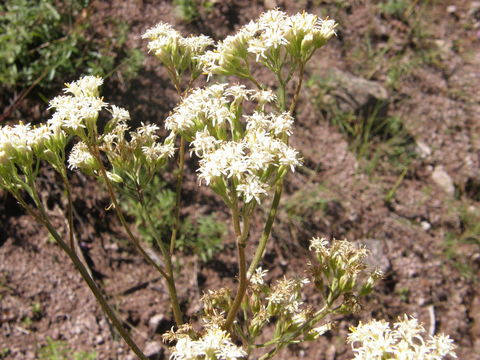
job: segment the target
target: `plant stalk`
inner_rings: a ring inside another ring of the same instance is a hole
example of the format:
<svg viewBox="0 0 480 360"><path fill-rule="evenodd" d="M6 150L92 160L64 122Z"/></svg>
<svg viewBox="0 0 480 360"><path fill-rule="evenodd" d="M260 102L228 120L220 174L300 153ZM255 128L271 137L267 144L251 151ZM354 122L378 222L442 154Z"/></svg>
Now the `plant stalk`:
<svg viewBox="0 0 480 360"><path fill-rule="evenodd" d="M258 265L263 257L264 253L271 231L274 222L276 217L277 211L280 201L281 196L283 191L283 180L280 180L276 185L274 196L267 220L258 245L255 252L253 259L249 267L248 272L248 279L252 276L258 266Z"/></svg>
<svg viewBox="0 0 480 360"><path fill-rule="evenodd" d="M236 295L228 313L224 326L226 330L230 329L235 319L237 313L240 307L247 288L247 272L245 251L246 243L246 238L248 234L249 219L248 216L244 219L244 228L243 235L240 225L240 216L238 206L238 199L236 190L232 180L230 183L231 191L232 209L232 219L236 240L239 268L239 283Z"/></svg>
<svg viewBox="0 0 480 360"><path fill-rule="evenodd" d="M60 236L48 219L48 217L35 189L32 186L32 195L37 206L40 212L41 216L37 215L25 201L18 194L14 194L15 197L24 208L38 221L46 227L49 232L55 239L64 252L68 255L74 264L75 268L79 271L82 277L92 292L104 312L106 313L112 324L133 352L142 360L149 360L139 348L130 336L106 300L101 291L89 274L88 271L75 253Z"/></svg>
<svg viewBox="0 0 480 360"><path fill-rule="evenodd" d="M184 173L185 159L185 141L183 137L181 137L180 142L180 148L178 164L178 174L176 188L176 200L175 204L174 225L172 231L170 242L170 255L172 255L174 251L177 236L180 226L180 217L181 197L181 193Z"/></svg>
<svg viewBox="0 0 480 360"><path fill-rule="evenodd" d="M173 271L173 268L171 258L171 253L169 253L164 244L159 233L158 232L155 227L152 219L150 213L147 208L142 194L139 188L137 192L139 196L140 203L145 214L147 219L148 225L153 233L153 234L163 256L165 261L165 270L167 274L166 280L168 289L172 304L172 309L176 325L179 326L183 324L183 315L179 304Z"/></svg>
<svg viewBox="0 0 480 360"><path fill-rule="evenodd" d="M94 148L90 147L91 151L98 162L100 166L100 170L101 174L105 181L107 187L107 191L110 197L117 216L122 225L127 233L128 237L140 253L146 260L150 264L154 266L165 279L168 279L168 276L162 267L153 260L145 251L141 245L138 240L133 234L130 229L121 211L112 186L107 174L101 158L98 147L95 143L92 147Z"/></svg>

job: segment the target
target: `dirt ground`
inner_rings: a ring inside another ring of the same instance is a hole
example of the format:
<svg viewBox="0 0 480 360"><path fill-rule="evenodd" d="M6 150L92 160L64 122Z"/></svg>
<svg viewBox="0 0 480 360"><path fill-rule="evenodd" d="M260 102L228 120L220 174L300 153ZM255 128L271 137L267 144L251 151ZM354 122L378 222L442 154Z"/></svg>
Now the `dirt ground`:
<svg viewBox="0 0 480 360"><path fill-rule="evenodd" d="M480 1L409 1L401 16L382 11L378 1L363 0L349 1L236 0L201 2L195 19L182 18L177 5L167 1L115 0L91 3L92 30L106 40L112 33L111 18L127 22L131 28L127 43L128 47L147 49L139 35L159 21L174 23L181 32L205 33L219 40L267 9L277 6L289 13L307 10L339 21L338 35L310 62L296 115L296 127L292 143L302 154L305 166L287 178L285 195L263 265L270 270L270 279L303 272L309 239L314 236L345 238L366 244L373 253L371 263L385 271L385 277L357 315L338 319L338 326L318 341L288 348L281 353L280 359L351 359L352 352L344 340L350 326L372 318L392 320L405 313L418 317L430 334L447 333L456 341L458 359L480 360L480 292L479 288L480 250L480 62ZM112 330L74 266L37 223L23 211L7 193L0 193L0 359L39 359L39 350L49 338L65 341L73 351L95 351L98 359L135 359L126 346ZM164 283L129 245L112 211L104 211L109 205L106 193L85 176L71 174L75 190L76 223L80 245L96 279L142 349L161 345L161 334L173 325ZM165 72L152 56L147 56L136 79L124 82L118 75L107 79L103 93L108 102L128 108L135 122L161 122L178 101ZM358 120L368 118L368 102L381 104L383 118L400 119L405 135L405 145L389 148L401 151L399 156L390 156L388 152L374 152L387 142L373 138L369 151L379 156L360 156L352 149L352 140L335 126L330 110L349 109ZM189 316L199 310L198 300L205 289L231 285L237 270L232 237L227 236L223 250L206 264L191 256L179 256L175 259L184 266L179 278L179 296L183 307ZM227 211L210 191L196 185L194 161L189 161L184 192L186 207L181 216L199 212L228 219ZM40 182L56 227L65 232L61 191L53 173L45 171ZM8 120L20 120L26 115L46 118L45 105L27 106L19 110ZM350 82L340 85L330 78L335 71L346 75ZM337 93L342 85L356 104L347 101ZM158 352L158 359L169 358L167 348ZM375 96L373 88L387 93ZM268 83L268 74L258 73ZM408 161L397 160L408 153ZM253 229L252 240L260 230Z"/></svg>

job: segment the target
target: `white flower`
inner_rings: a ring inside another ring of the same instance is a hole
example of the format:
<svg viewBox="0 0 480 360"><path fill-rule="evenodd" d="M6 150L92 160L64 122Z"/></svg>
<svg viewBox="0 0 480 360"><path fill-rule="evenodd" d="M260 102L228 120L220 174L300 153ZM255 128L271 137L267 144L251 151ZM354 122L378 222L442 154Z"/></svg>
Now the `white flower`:
<svg viewBox="0 0 480 360"><path fill-rule="evenodd" d="M290 136L291 134L292 136L292 128L294 120L290 113L289 112L285 112L277 116L272 116L271 123L271 130L273 130L274 134L278 136L279 135L285 133Z"/></svg>
<svg viewBox="0 0 480 360"><path fill-rule="evenodd" d="M167 36L174 36L175 33L177 33L170 24L164 23L158 23L153 27L147 30L142 36L143 39L148 39L152 40Z"/></svg>
<svg viewBox="0 0 480 360"><path fill-rule="evenodd" d="M326 19L324 20L320 19L318 20L318 24L320 27L320 34L326 39L328 39L335 35L335 28L336 28L338 24L332 19Z"/></svg>
<svg viewBox="0 0 480 360"><path fill-rule="evenodd" d="M207 128L205 128L201 131L196 132L194 140L189 145L194 149L192 150L197 156L202 157L206 154L210 153L216 149L221 143L221 141L210 135L210 134Z"/></svg>
<svg viewBox="0 0 480 360"><path fill-rule="evenodd" d="M93 156L89 152L87 144L83 142L77 142L73 147L70 153L68 160L68 166L71 170L78 168L80 169L85 168L90 168L92 164L96 162Z"/></svg>
<svg viewBox="0 0 480 360"><path fill-rule="evenodd" d="M56 111L48 122L50 124L54 127L74 131L80 128L86 128L86 121L96 121L98 114L107 104L103 100L97 97L86 97L58 96L50 101L50 108L55 108Z"/></svg>
<svg viewBox="0 0 480 360"><path fill-rule="evenodd" d="M309 279L288 279L285 277L276 283L272 291L266 299L269 301L269 306L275 305L279 305L279 310L283 313L293 315L299 312L302 304L301 297L301 289L305 284L309 283Z"/></svg>
<svg viewBox="0 0 480 360"><path fill-rule="evenodd" d="M67 83L64 92L66 93L70 93L76 97L98 97L99 93L99 88L103 83L103 78L96 76L84 76L78 80L71 83Z"/></svg>
<svg viewBox="0 0 480 360"><path fill-rule="evenodd" d="M183 336L178 339L177 343L173 349L170 359L177 360L217 359L220 360L235 360L243 358L247 355L245 351L231 342L229 334L225 331L218 328L218 327L213 326L208 328L206 334L198 340L191 340L188 336Z"/></svg>
<svg viewBox="0 0 480 360"><path fill-rule="evenodd" d="M243 194L246 203L250 203L254 198L256 202L260 204L262 197L268 195L268 185L260 181L259 177L252 175L248 175L243 179L239 185L237 185L236 190L241 194Z"/></svg>
<svg viewBox="0 0 480 360"><path fill-rule="evenodd" d="M145 156L148 162L155 162L161 159L174 156L175 148L173 143L165 144L155 143L150 146L146 146L142 147L142 152Z"/></svg>
<svg viewBox="0 0 480 360"><path fill-rule="evenodd" d="M199 355L197 342L192 340L188 336L184 336L179 338L171 354L170 359L177 360L197 360Z"/></svg>
<svg viewBox="0 0 480 360"><path fill-rule="evenodd" d="M277 98L275 94L270 90L258 90L260 91L256 91L251 95L251 99L256 101L260 104L269 103L275 102Z"/></svg>
<svg viewBox="0 0 480 360"><path fill-rule="evenodd" d="M256 112L249 116L245 116L246 124L246 129L251 133L255 133L256 130L262 130L269 131L269 130L271 126L271 121L269 117L265 114L262 112Z"/></svg>
<svg viewBox="0 0 480 360"><path fill-rule="evenodd" d="M235 85L228 87L225 91L225 95L233 97L235 103L236 102L241 102L244 100L248 100L251 94L255 92L255 91L247 89L244 85Z"/></svg>
<svg viewBox="0 0 480 360"><path fill-rule="evenodd" d="M212 46L214 43L213 39L209 37L204 35L199 35L201 36L193 36L185 38L182 39L182 42L185 47L188 48L192 55L193 56L195 56L199 54L202 54L208 46Z"/></svg>
<svg viewBox="0 0 480 360"><path fill-rule="evenodd" d="M146 125L142 122L140 127L136 129L136 131L130 133L131 137L130 143L135 147L141 147L146 144L150 144L154 142L158 139L158 135L155 134L159 129L158 125L152 124L146 124Z"/></svg>
<svg viewBox="0 0 480 360"><path fill-rule="evenodd" d="M294 149L283 143L282 142L283 145L278 147L279 155L279 164L285 166L290 167L291 171L293 172L295 171L295 167L300 165L301 164L298 158L298 152Z"/></svg>
<svg viewBox="0 0 480 360"><path fill-rule="evenodd" d="M320 238L316 237L318 238L312 238L310 241L309 251L313 250L318 253L322 253L328 250L327 246L328 244L328 240L327 242L326 238Z"/></svg>
<svg viewBox="0 0 480 360"><path fill-rule="evenodd" d="M254 285L264 285L265 283L264 278L268 272L268 270L263 270L262 267L258 267L252 275L250 279L250 283Z"/></svg>
<svg viewBox="0 0 480 360"><path fill-rule="evenodd" d="M127 122L129 119L130 121L130 116L129 112L125 109L114 105L111 105L111 111L112 117L115 121L122 122Z"/></svg>
<svg viewBox="0 0 480 360"><path fill-rule="evenodd" d="M380 321L373 320L364 324L360 322L358 326L350 328L351 332L348 336L348 342L351 343L355 355L354 359L362 359L381 360L385 358L399 360L439 360L448 355L456 357L455 353L453 352L454 346L451 339L447 336L441 335L436 336L425 342L420 334L424 332L423 328L416 319L405 317L396 323L390 328L390 324L382 320Z"/></svg>
<svg viewBox="0 0 480 360"><path fill-rule="evenodd" d="M165 124L166 128L176 133L181 132L187 132L196 127L203 129L205 125L222 126L232 122L232 119L236 116L228 108L229 102L224 95L224 91L228 84L215 84L206 88L194 90L180 105L175 108L173 113L166 119Z"/></svg>

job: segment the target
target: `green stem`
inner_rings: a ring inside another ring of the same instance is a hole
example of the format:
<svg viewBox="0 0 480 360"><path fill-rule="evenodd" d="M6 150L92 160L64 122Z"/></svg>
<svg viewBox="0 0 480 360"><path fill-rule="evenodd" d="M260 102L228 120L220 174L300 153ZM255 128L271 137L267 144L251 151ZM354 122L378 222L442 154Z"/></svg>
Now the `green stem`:
<svg viewBox="0 0 480 360"><path fill-rule="evenodd" d="M176 187L176 200L175 204L174 225L172 231L170 242L170 255L172 255L174 251L177 236L180 226L180 215L181 197L181 193L184 173L185 157L185 141L183 137L181 137L180 144L180 148L178 164L178 175Z"/></svg>
<svg viewBox="0 0 480 360"><path fill-rule="evenodd" d="M23 200L19 194L13 194L22 206L38 221L45 226L50 233L55 239L62 249L70 258L95 297L104 312L106 313L112 324L135 354L142 360L149 360L142 351L141 351L125 329L113 310L108 303L100 290L94 281L90 276L87 270L75 253L60 236L48 219L48 217L35 189L32 189L32 194L35 202L40 212L41 216L37 215L29 205Z"/></svg>
<svg viewBox="0 0 480 360"><path fill-rule="evenodd" d="M263 256L271 231L276 215L283 189L283 178L277 183L274 196L265 227L248 271L248 277L250 278L256 269ZM304 63L301 63L299 69L299 81L293 98L289 108L290 115L291 113L292 115L296 107L303 80L304 72ZM280 83L280 94L279 99L280 103L279 106L281 111L285 110L286 98L286 89L281 74L277 74L277 77Z"/></svg>
<svg viewBox="0 0 480 360"><path fill-rule="evenodd" d="M101 158L98 147L95 143L92 148L90 146L90 151L96 159L100 166L100 171L103 178L105 182L107 189L117 216L120 222L127 233L129 240L133 243L136 248L145 259L148 263L155 267L164 278L168 280L168 276L162 267L153 260L146 252L141 245L138 240L133 234L130 229L121 211L112 186L107 174Z"/></svg>
<svg viewBox="0 0 480 360"><path fill-rule="evenodd" d="M296 90L294 96L290 105L289 112L292 115L296 107L303 81L304 73L304 67L305 65L302 61L299 66L299 78Z"/></svg>
<svg viewBox="0 0 480 360"><path fill-rule="evenodd" d="M277 211L282 193L283 189L283 180L279 180L276 186L274 197L272 203L266 223L258 245L255 252L254 257L252 261L248 270L248 277L250 278L255 271L258 265L263 257L264 253L271 231L274 222L276 217Z"/></svg>
<svg viewBox="0 0 480 360"><path fill-rule="evenodd" d="M263 90L262 86L253 78L254 77L250 75L247 79L251 81L259 90Z"/></svg>
<svg viewBox="0 0 480 360"><path fill-rule="evenodd" d="M61 174L65 187L67 195L68 203L68 209L67 213L69 228L69 240L71 249L75 252L74 234L73 225L73 210L72 195L71 188L66 172Z"/></svg>
<svg viewBox="0 0 480 360"><path fill-rule="evenodd" d="M267 346L276 344L275 348L274 348L267 353L260 357L259 360L267 360L271 358L277 354L282 348L289 344L297 337L303 333L306 329L310 328L327 315L327 312L330 311L329 307L325 306L316 313L313 317L292 333L289 334L283 338L273 340L264 344L264 346Z"/></svg>
<svg viewBox="0 0 480 360"><path fill-rule="evenodd" d="M239 284L235 298L229 310L224 326L226 330L230 329L234 321L241 304L247 288L247 272L245 251L246 243L246 239L248 235L249 221L249 216L244 217L244 228L243 234L240 225L240 216L238 206L238 199L236 190L232 180L230 183L231 191L232 209L232 218L236 240L238 258L239 268Z"/></svg>
<svg viewBox="0 0 480 360"><path fill-rule="evenodd" d="M166 280L168 289L172 304L172 308L176 325L179 326L183 324L183 315L179 303L178 298L171 259L171 255L168 251L163 242L161 236L158 232L152 219L150 213L147 208L141 190L137 189L141 206L145 215L150 229L153 234L156 241L164 258L165 262L165 270L167 274Z"/></svg>

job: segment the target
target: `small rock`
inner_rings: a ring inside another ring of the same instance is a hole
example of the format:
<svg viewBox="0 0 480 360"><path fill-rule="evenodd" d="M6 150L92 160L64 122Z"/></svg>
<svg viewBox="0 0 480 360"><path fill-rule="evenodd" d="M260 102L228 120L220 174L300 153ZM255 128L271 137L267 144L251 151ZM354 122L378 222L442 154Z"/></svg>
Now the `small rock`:
<svg viewBox="0 0 480 360"><path fill-rule="evenodd" d="M454 184L452 179L442 166L436 166L432 174L432 180L448 194L453 196L455 192L455 189Z"/></svg>
<svg viewBox="0 0 480 360"><path fill-rule="evenodd" d="M159 360L163 357L164 349L159 342L148 342L145 346L144 353L148 359L153 360Z"/></svg>
<svg viewBox="0 0 480 360"><path fill-rule="evenodd" d="M338 69L332 69L331 74L333 79L332 90L331 94L336 100L340 109L345 112L360 112L369 108L374 108L385 103L388 98L388 91L380 83L359 77L347 72L342 71Z"/></svg>
<svg viewBox="0 0 480 360"><path fill-rule="evenodd" d="M390 262L388 258L385 254L383 242L379 240L373 239L365 239L360 241L360 243L364 244L370 252L369 256L366 259L367 264L374 268L378 268L380 270L384 273L390 268Z"/></svg>
<svg viewBox="0 0 480 360"><path fill-rule="evenodd" d="M157 314L150 318L148 325L152 333L156 333L157 332L159 328L161 323L164 321L165 317L163 314Z"/></svg>
<svg viewBox="0 0 480 360"><path fill-rule="evenodd" d="M421 226L424 231L428 231L431 227L431 224L429 222L425 221L421 221L420 226L421 224Z"/></svg>
<svg viewBox="0 0 480 360"><path fill-rule="evenodd" d="M447 13L452 14L457 12L457 6L453 5L449 5L451 6L448 6L446 10L447 10Z"/></svg>
<svg viewBox="0 0 480 360"><path fill-rule="evenodd" d="M421 158L426 158L431 155L432 151L431 149L428 145L421 141L417 141L416 147L416 151Z"/></svg>
<svg viewBox="0 0 480 360"><path fill-rule="evenodd" d="M104 343L104 339L101 335L97 335L95 338L95 344L100 345Z"/></svg>

